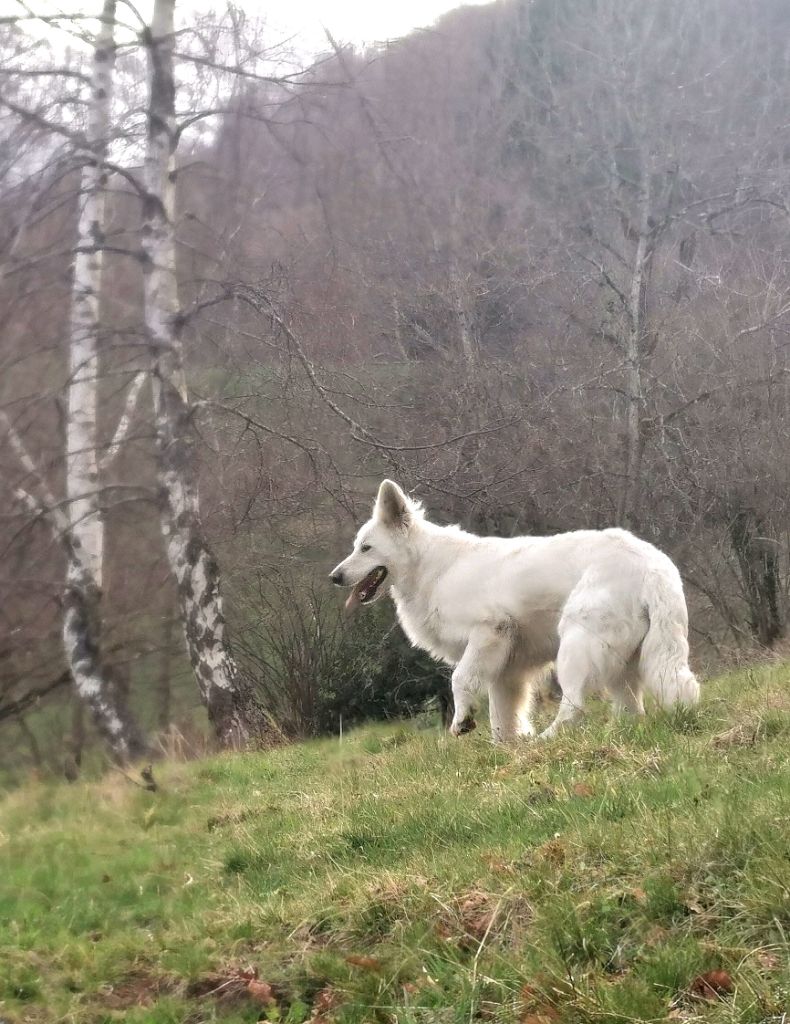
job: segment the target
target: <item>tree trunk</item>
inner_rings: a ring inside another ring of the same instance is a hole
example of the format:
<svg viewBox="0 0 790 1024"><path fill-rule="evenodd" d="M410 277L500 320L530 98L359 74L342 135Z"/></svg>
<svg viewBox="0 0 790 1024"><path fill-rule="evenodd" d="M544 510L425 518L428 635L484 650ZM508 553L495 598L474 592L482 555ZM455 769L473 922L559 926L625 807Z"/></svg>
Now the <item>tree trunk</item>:
<svg viewBox="0 0 790 1024"><path fill-rule="evenodd" d="M183 362L176 277L174 213L176 129L173 66L173 28L175 0L156 0L151 28L147 34L149 90L143 237L145 323L151 348L162 525L170 566L176 581L188 653L202 698L219 743L225 747L240 747L253 739L262 740L271 733L268 718L239 672L226 642L219 568L205 536L199 510L196 438L192 426L193 409L188 399Z"/></svg>
<svg viewBox="0 0 790 1024"><path fill-rule="evenodd" d="M619 525L629 528L635 527L641 493L641 473L645 442L643 425L644 405L642 366L646 312L647 285L652 254L652 241L650 223L651 196L650 191L650 172L647 162L643 160L637 247L633 265L628 296L628 317L625 358L626 370L626 426L624 483L621 490L617 516Z"/></svg>
<svg viewBox="0 0 790 1024"><path fill-rule="evenodd" d="M172 722L172 660L174 636L173 630L174 622L173 618L168 614L162 619L161 644L157 693L159 703L158 714L158 724L160 731L165 732L170 729Z"/></svg>
<svg viewBox="0 0 790 1024"><path fill-rule="evenodd" d="M735 552L744 586L744 590L749 609L749 624L753 635L762 646L770 647L784 634L785 624L781 598L781 586L778 543L771 538L762 535L762 524L751 510L740 508L731 515L729 523L730 538Z"/></svg>
<svg viewBox="0 0 790 1024"><path fill-rule="evenodd" d="M477 357L478 348L473 325L473 318L469 312L468 289L467 283L463 278L455 254L451 253L449 259L449 282L454 314L458 329L458 341L462 355L467 364L474 364Z"/></svg>
<svg viewBox="0 0 790 1024"><path fill-rule="evenodd" d="M101 660L101 601L104 525L99 503L97 409L99 367L100 297L105 196L107 173L103 165L107 149L111 111L113 70L115 59L114 33L116 0L105 0L93 57L86 151L81 181L77 247L74 261L69 352L70 371L67 394L66 449L66 487L68 524L66 581L63 602L63 647L78 695L91 710L99 731L108 742L116 758L124 761L141 753L145 746L124 700L114 691Z"/></svg>
<svg viewBox="0 0 790 1024"><path fill-rule="evenodd" d="M90 574L79 563L78 559L71 558L68 565L66 586L63 601L63 630L64 648L78 695L90 710L97 729L109 745L116 759L122 762L141 755L146 748L138 728L119 692L113 685L106 666L102 664L100 653L101 623L101 594Z"/></svg>
<svg viewBox="0 0 790 1024"><path fill-rule="evenodd" d="M71 729L69 739L70 755L78 769L81 768L86 736L85 735L85 705L80 699L74 699L72 709Z"/></svg>

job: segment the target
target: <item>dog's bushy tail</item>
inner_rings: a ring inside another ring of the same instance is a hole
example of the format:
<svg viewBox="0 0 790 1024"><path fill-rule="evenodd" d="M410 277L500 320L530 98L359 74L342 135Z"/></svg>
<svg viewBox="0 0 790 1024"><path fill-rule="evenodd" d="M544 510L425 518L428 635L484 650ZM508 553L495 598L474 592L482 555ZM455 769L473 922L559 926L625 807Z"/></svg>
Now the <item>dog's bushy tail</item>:
<svg viewBox="0 0 790 1024"><path fill-rule="evenodd" d="M645 580L644 598L649 620L648 630L641 643L639 669L645 689L654 696L662 707L669 707L678 703L693 705L699 700L700 687L689 666L688 617L681 581L663 571L649 573Z"/></svg>

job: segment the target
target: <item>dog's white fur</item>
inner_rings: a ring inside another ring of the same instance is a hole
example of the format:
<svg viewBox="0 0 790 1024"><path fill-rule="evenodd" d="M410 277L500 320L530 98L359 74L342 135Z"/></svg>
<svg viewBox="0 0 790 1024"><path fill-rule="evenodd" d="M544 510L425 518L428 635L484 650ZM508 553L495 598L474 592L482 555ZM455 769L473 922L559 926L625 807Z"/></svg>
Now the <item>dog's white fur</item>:
<svg viewBox="0 0 790 1024"><path fill-rule="evenodd" d="M661 706L696 703L700 688L688 665L687 610L680 576L673 562L655 547L622 529L582 530L549 537L494 538L474 536L454 526L441 527L425 520L421 506L407 497L394 482L386 480L381 484L371 520L359 530L352 553L331 574L344 585L354 586L378 565L389 573L373 600L388 592L394 600L401 625L412 643L451 665L455 713L450 730L456 735L474 728L473 705L479 691L488 691L493 737L500 742L532 734L530 684L554 660L562 696L556 719L541 735L548 738L579 717L588 692L608 692L618 710L644 714L643 693L653 693Z"/></svg>

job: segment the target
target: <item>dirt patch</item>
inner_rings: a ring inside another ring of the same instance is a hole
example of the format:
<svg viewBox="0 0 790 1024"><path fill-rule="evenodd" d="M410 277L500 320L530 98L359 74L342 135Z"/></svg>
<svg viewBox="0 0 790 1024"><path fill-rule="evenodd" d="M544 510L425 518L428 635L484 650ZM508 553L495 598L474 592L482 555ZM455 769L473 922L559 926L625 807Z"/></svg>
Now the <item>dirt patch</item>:
<svg viewBox="0 0 790 1024"><path fill-rule="evenodd" d="M152 1007L161 996L174 994L180 986L174 978L139 969L122 977L118 982L103 986L98 992L100 1004L106 1009L121 1010L137 1007Z"/></svg>
<svg viewBox="0 0 790 1024"><path fill-rule="evenodd" d="M252 809L245 809L235 812L227 812L210 817L207 821L207 830L210 832L216 831L217 829L242 823L255 816L261 812Z"/></svg>

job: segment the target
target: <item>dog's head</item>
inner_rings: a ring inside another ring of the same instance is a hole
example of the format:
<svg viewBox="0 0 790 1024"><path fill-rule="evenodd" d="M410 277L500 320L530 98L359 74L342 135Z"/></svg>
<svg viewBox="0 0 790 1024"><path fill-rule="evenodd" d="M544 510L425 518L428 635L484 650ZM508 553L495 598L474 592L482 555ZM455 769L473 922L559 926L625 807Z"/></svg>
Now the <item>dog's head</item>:
<svg viewBox="0 0 790 1024"><path fill-rule="evenodd" d="M370 605L387 593L392 585L397 584L407 550L409 533L415 522L422 514L421 507L406 496L399 486L390 480L384 480L380 486L371 519L361 527L356 536L351 554L332 570L329 577L336 586L353 588L345 607L350 611L361 605Z"/></svg>

